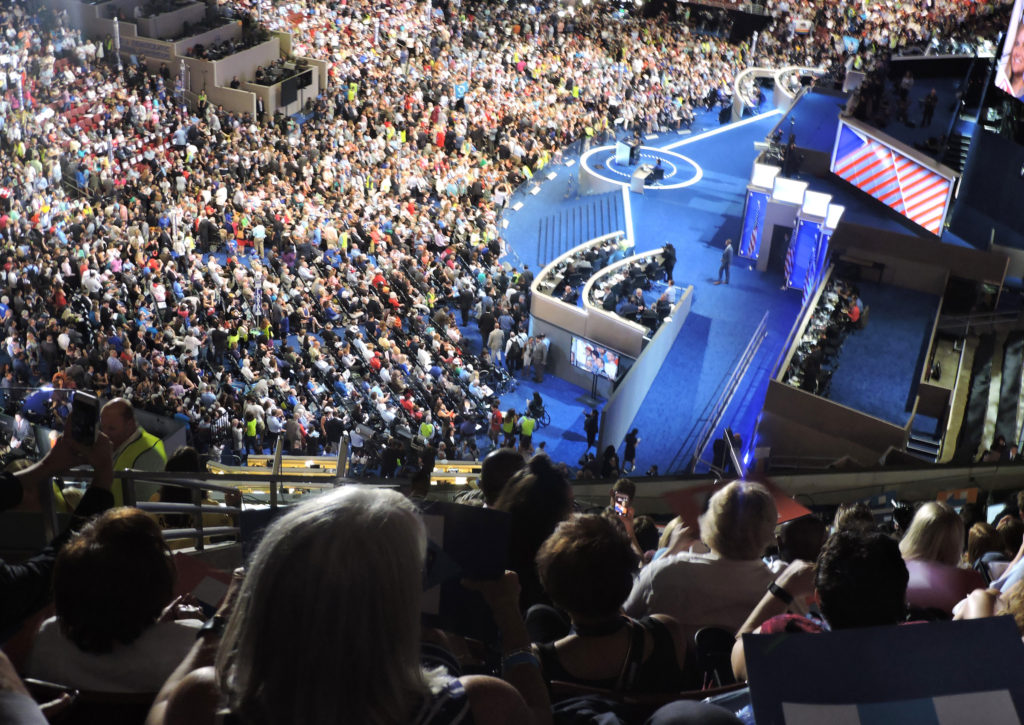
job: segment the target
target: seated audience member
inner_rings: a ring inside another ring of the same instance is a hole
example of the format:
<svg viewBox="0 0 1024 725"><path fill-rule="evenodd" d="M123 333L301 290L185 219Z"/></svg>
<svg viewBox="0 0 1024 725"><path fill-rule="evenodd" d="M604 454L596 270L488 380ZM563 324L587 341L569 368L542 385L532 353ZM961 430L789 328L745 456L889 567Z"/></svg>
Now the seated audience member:
<svg viewBox="0 0 1024 725"><path fill-rule="evenodd" d="M1024 543L1024 521L1016 517L1006 517L999 521L996 528L1003 542L1003 549L1009 554L1014 557Z"/></svg>
<svg viewBox="0 0 1024 725"><path fill-rule="evenodd" d="M955 620L975 619L988 617L1009 615L1013 617L1019 633L1024 637L1024 584L1018 582L1003 593L995 589L976 589L961 603L956 608Z"/></svg>
<svg viewBox="0 0 1024 725"><path fill-rule="evenodd" d="M869 507L863 501L851 504L841 504L836 511L832 526L832 534L848 530L863 533L877 531L876 523Z"/></svg>
<svg viewBox="0 0 1024 725"><path fill-rule="evenodd" d="M508 512L511 516L508 566L519 575L521 590L520 603L523 612L536 603L549 603L537 573L535 561L537 552L559 523L570 514L573 500L572 489L562 474L555 468L547 455L537 454L530 459L529 463L515 474L504 487L493 508Z"/></svg>
<svg viewBox="0 0 1024 725"><path fill-rule="evenodd" d="M603 515L577 515L562 522L541 548L537 556L537 568L544 587L554 605L568 613L574 632L555 642L533 646L540 659L545 679L565 681L622 692L669 692L682 690L682 668L686 647L682 631L671 617L659 614L635 620L621 614L621 605L630 592L638 558L624 529L617 521Z"/></svg>
<svg viewBox="0 0 1024 725"><path fill-rule="evenodd" d="M33 677L82 689L110 692L156 692L189 651L202 621L190 618L175 620L177 607L171 605L175 573L173 561L156 523L141 510L130 508L112 509L87 525L59 554L54 573L54 596L57 614L40 625L29 659L27 671Z"/></svg>
<svg viewBox="0 0 1024 725"><path fill-rule="evenodd" d="M965 554L965 563L983 576L988 584L1002 574L1009 562L1009 556L1003 538L995 527L985 522L977 522L971 526L968 535L967 550Z"/></svg>
<svg viewBox="0 0 1024 725"><path fill-rule="evenodd" d="M827 538L827 532L825 524L815 515L806 515L780 524L776 530L776 541L778 548L778 561L784 565L797 560L810 561L816 561ZM776 566L776 570L780 572L783 567Z"/></svg>
<svg viewBox="0 0 1024 725"><path fill-rule="evenodd" d="M907 568L896 542L883 534L848 531L837 532L826 542L815 566L805 561L794 561L773 583L773 587L766 593L740 629L739 633L820 632L825 630L898 624L906 619ZM812 588L818 599L823 620L819 621L799 615L785 613L792 600L811 593ZM738 638L733 648L732 659L734 673L739 681L747 678L742 638Z"/></svg>
<svg viewBox="0 0 1024 725"><path fill-rule="evenodd" d="M657 525L653 518L647 515L641 515L635 517L633 521L634 535L643 555L642 565L648 563L657 549L660 536Z"/></svg>
<svg viewBox="0 0 1024 725"><path fill-rule="evenodd" d="M985 585L983 577L976 571L958 568L964 549L964 530L962 520L949 505L939 502L927 502L918 509L906 534L900 543L900 549L906 561L910 577L907 589L907 599L910 606L924 610L937 610L926 614L950 616L954 605L975 589Z"/></svg>
<svg viewBox="0 0 1024 725"><path fill-rule="evenodd" d="M219 701L226 703L231 721L247 725L286 723L454 723L470 714L477 725L551 721L549 700L516 607L515 574L508 573L497 582L475 583L492 607L503 636L505 682L491 677L449 677L443 669L426 669L420 663L420 598L427 540L424 526L414 505L395 491L344 486L298 506L271 525L254 555L219 643L217 629L202 637L161 692L147 722L151 725L194 725L197 711L210 719Z"/></svg>
<svg viewBox="0 0 1024 725"><path fill-rule="evenodd" d="M37 499L40 484L79 465L92 464L94 476L66 529L38 554L17 564L0 562L0 642L6 640L29 616L38 611L48 602L51 595L52 574L57 555L74 533L87 522L88 518L113 506L114 500L110 490L112 482L112 451L109 439L101 433L92 446L86 447L73 442L69 436L61 436L42 460L15 473L0 472L0 512L16 507L33 508L38 504Z"/></svg>
<svg viewBox="0 0 1024 725"><path fill-rule="evenodd" d="M666 524L658 540L658 547L652 559L656 560L664 556L682 552L701 553L708 553L710 549L699 539L699 532L688 526L682 516L676 516Z"/></svg>
<svg viewBox="0 0 1024 725"><path fill-rule="evenodd" d="M776 540L779 550L777 559L769 563L769 567L777 574L783 571L787 565L795 561L816 561L827 538L827 530L825 525L817 516L807 515L783 523L776 529ZM794 602L790 610L804 615L809 611L808 600L804 597L799 597Z"/></svg>
<svg viewBox="0 0 1024 725"><path fill-rule="evenodd" d="M716 626L736 631L775 577L761 558L771 540L777 520L776 508L771 494L760 484L738 481L727 485L712 496L707 511L699 519L700 536L710 551L706 553L681 552L661 557L642 570L624 607L626 614L636 617L652 614L666 614L675 617L689 637L703 626Z"/></svg>
<svg viewBox="0 0 1024 725"><path fill-rule="evenodd" d="M488 507L494 507L504 487L513 476L527 465L523 456L518 450L511 448L495 448L485 457L481 464L478 488L459 495L456 500L460 503L476 505L484 504Z"/></svg>

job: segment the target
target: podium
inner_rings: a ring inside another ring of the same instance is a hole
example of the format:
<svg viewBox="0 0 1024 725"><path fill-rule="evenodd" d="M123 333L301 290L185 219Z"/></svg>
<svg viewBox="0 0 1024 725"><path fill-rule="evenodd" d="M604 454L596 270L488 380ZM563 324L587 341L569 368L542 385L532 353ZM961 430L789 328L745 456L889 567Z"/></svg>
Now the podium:
<svg viewBox="0 0 1024 725"><path fill-rule="evenodd" d="M642 164L636 169L631 178L630 187L630 191L643 194L648 178L653 172L653 167L648 164Z"/></svg>
<svg viewBox="0 0 1024 725"><path fill-rule="evenodd" d="M617 165L626 166L630 165L631 146L628 144L618 140L615 145L615 154L614 159Z"/></svg>

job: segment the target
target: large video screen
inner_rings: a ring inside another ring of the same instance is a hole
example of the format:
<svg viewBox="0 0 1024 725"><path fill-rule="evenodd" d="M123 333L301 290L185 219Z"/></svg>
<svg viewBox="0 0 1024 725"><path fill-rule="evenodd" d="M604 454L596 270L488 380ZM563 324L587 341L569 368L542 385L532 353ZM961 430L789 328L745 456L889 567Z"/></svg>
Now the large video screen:
<svg viewBox="0 0 1024 725"><path fill-rule="evenodd" d="M620 359L617 352L609 350L585 339L572 337L570 353L570 361L572 365L588 372L605 377L613 381L617 379Z"/></svg>
<svg viewBox="0 0 1024 725"><path fill-rule="evenodd" d="M997 68L996 81L997 87L1017 99L1024 101L1024 22L1022 22L1022 12L1024 12L1024 0L1015 0L1010 21Z"/></svg>
<svg viewBox="0 0 1024 725"><path fill-rule="evenodd" d="M862 128L855 127L840 119L830 167L832 172L937 236L941 235L944 221L952 193L955 174L950 170L912 158L878 139Z"/></svg>

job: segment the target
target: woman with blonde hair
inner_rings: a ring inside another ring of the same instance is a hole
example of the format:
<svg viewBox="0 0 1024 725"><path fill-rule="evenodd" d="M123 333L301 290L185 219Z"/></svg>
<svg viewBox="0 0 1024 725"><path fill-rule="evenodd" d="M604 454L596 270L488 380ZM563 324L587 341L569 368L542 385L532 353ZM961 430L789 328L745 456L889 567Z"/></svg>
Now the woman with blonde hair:
<svg viewBox="0 0 1024 725"><path fill-rule="evenodd" d="M927 502L918 509L900 545L900 550L906 562L910 578L907 589L908 604L917 610L911 616L946 619L951 616L953 606L974 589L985 585L984 579L978 572L958 568L964 549L964 524L952 506L942 502Z"/></svg>

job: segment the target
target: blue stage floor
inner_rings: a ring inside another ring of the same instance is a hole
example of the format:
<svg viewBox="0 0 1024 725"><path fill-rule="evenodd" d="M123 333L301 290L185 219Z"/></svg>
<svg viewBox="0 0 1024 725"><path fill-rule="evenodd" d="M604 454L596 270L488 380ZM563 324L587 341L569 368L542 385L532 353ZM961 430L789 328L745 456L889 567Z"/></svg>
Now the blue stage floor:
<svg viewBox="0 0 1024 725"><path fill-rule="evenodd" d="M638 468L644 472L654 463L663 473L674 459L689 459L693 451L679 451L699 424L700 413L716 398L718 390L746 346L764 312L769 309L769 336L734 405L727 411L726 422L749 438L762 405L768 372L799 310L800 294L781 291L781 280L751 270L748 263L736 259L730 285L715 285L725 239L739 237L746 184L756 152L753 142L762 140L779 119L778 113L711 130L709 135L668 133L646 141L644 145L686 156L699 166L704 177L691 188L668 190L648 189L644 195L631 194L623 221L631 220L637 253L655 249L670 240L677 248L676 283L696 287L691 314L631 427L639 427L642 442L638 450ZM540 220L578 202L564 200L569 175L579 166L556 168L557 178L545 181L537 195L525 195L523 209L506 215L510 223L504 234L512 250L512 263L540 264L535 236ZM574 400L582 391L550 378L538 388L547 400L550 393L561 408L552 425L542 436L555 459L575 462L586 448L582 428L584 408ZM527 382L502 405L520 407L527 400L535 385Z"/></svg>
<svg viewBox="0 0 1024 725"><path fill-rule="evenodd" d="M677 189L648 188L643 195L630 193L614 214L590 210L596 226L620 223L635 239L637 253L657 248L669 240L677 247L676 283L695 287L692 311L631 426L640 430L637 465L639 474L656 464L662 473L682 470L694 456L693 446L705 412L715 399L766 311L768 335L718 428L727 426L751 443L771 371L800 310L801 293L782 290L781 273L759 273L738 256L733 263L730 285L716 285L722 250L727 239L739 239L746 186L756 154L754 143L763 140L779 122L782 114L770 113L720 127L707 112L698 121L696 133L667 133L643 142L654 154L664 150L688 158L703 175L693 186ZM872 323L843 354L848 377L838 375L833 381L833 399L887 420L905 422L907 402L914 392L922 336L935 313L935 297L882 289L862 292L872 310ZM566 155L577 163L544 169L537 177L541 182L538 194L520 193L513 201L524 205L505 214L509 262L517 267L527 263L536 271L572 241L554 239L539 245L538 236L547 219L571 209L588 209L594 198L568 198L580 158ZM522 407L536 388L551 402L553 424L538 435L555 459L574 464L584 451L583 406L575 401L584 391L550 376L542 385L526 382L502 401L504 407ZM847 208L845 219L873 227L914 234L915 227L845 184L804 177L814 189L831 193ZM831 96L811 96L817 104L832 104L835 114L824 107L816 109L821 118L816 127L804 124L805 136L822 136L815 143L830 150L841 99ZM873 369L882 360L884 370Z"/></svg>
<svg viewBox="0 0 1024 725"><path fill-rule="evenodd" d="M843 344L839 356L839 365L832 379L830 399L847 406L901 426L906 425L911 413L918 380L922 372L935 316L938 312L939 298L925 293L874 283L858 282L860 297L870 309L868 323L864 329L852 332Z"/></svg>

